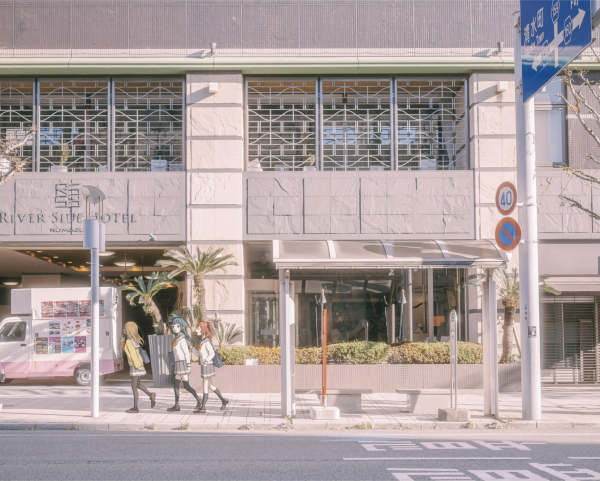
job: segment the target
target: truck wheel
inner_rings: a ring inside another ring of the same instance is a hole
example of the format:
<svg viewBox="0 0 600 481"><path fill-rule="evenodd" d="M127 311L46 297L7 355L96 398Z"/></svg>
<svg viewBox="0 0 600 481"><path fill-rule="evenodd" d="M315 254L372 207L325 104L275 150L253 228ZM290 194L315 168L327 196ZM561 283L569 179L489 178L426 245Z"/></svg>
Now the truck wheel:
<svg viewBox="0 0 600 481"><path fill-rule="evenodd" d="M90 367L85 366L78 368L75 372L75 380L78 385L83 386L90 386L92 377L91 371Z"/></svg>

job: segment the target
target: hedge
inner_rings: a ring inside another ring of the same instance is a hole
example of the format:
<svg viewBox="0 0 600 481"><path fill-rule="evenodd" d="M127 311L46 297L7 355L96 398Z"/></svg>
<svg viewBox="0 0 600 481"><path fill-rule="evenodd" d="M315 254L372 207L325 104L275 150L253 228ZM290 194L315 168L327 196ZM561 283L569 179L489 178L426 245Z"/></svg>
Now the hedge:
<svg viewBox="0 0 600 481"><path fill-rule="evenodd" d="M391 347L385 343L360 341L327 345L328 364L379 364L383 363L400 364L448 364L450 360L449 343L408 343ZM225 346L219 351L224 364L229 365L244 365L246 359L257 358L260 365L279 365L281 357L279 348L275 348L248 346ZM482 345L468 342L458 342L458 364L481 364L483 360L483 350ZM322 348L295 348L295 358L296 364L302 364L315 365L322 364Z"/></svg>
<svg viewBox="0 0 600 481"><path fill-rule="evenodd" d="M406 343L399 346L391 347L388 362L394 364L450 364L450 347L449 342L441 343L429 343L417 342L415 343ZM458 364L483 364L483 345L471 342L458 342Z"/></svg>

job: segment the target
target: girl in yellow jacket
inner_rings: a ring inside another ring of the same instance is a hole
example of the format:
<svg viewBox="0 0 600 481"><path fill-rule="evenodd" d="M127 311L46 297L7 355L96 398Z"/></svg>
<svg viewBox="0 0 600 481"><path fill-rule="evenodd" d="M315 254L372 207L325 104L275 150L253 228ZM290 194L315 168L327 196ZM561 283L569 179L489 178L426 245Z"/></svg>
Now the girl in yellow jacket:
<svg viewBox="0 0 600 481"><path fill-rule="evenodd" d="M141 382L141 378L146 372L142 358L139 353L139 349L143 344L143 340L139 333L137 324L133 322L127 322L124 327L124 333L125 337L122 341L123 350L127 357L130 368L130 374L134 399L134 407L126 411L128 413L139 413L138 404L138 388L148 395L150 399L152 409L156 403L156 393L151 393Z"/></svg>

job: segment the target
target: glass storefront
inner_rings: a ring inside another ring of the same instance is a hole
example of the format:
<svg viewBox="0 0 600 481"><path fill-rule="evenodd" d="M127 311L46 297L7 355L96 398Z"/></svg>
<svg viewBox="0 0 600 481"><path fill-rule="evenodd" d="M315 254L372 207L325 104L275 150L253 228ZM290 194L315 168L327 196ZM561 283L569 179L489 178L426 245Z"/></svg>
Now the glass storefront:
<svg viewBox="0 0 600 481"><path fill-rule="evenodd" d="M409 304L409 269L356 269L299 269L290 271L290 280L294 283L296 319L296 347L315 347L321 344L320 334L322 327L320 296L323 289L325 295L328 324L328 338L330 343L364 340L390 343L403 342L409 340L409 309L412 309L412 338L414 342L429 341L430 327L433 323L433 342L448 341L450 312L456 310L460 319L459 339L465 339L465 320L466 290L458 288L465 278L465 269L445 268L432 270L432 296L429 292L429 269L412 269L410 273L412 285L412 305ZM245 282L246 298L246 342L250 345L273 347L279 346L279 276L272 259L272 242L252 242L245 245L246 278Z"/></svg>

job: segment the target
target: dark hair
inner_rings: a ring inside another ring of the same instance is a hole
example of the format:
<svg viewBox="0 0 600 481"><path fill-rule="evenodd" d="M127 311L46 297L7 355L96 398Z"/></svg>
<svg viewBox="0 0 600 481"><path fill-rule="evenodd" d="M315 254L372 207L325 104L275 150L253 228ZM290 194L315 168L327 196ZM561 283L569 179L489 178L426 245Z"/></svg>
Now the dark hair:
<svg viewBox="0 0 600 481"><path fill-rule="evenodd" d="M169 323L171 327L176 324L180 325L181 331L185 337L188 341L192 339L191 338L186 329L186 324L184 320L182 318L178 317L173 317L170 321Z"/></svg>

